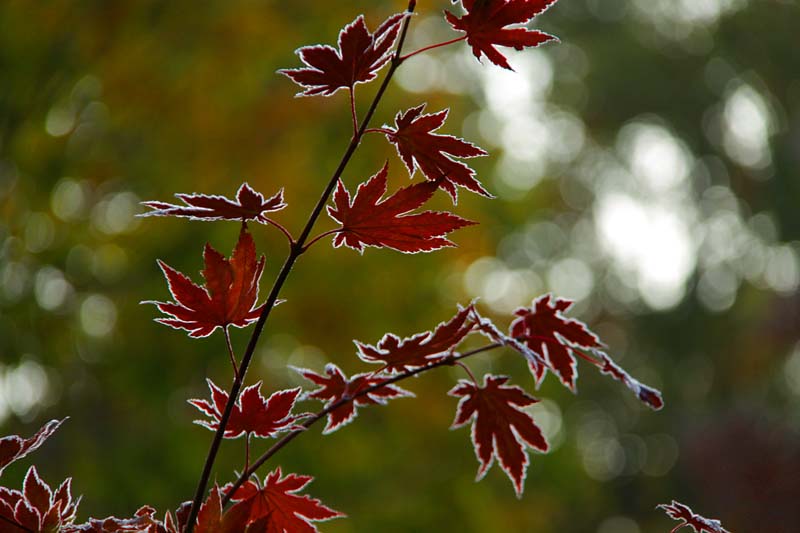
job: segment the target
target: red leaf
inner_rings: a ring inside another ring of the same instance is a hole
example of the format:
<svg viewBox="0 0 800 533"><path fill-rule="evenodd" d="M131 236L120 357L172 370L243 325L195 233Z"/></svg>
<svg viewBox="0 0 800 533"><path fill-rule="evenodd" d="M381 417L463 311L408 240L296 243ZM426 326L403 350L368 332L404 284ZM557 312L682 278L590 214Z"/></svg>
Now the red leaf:
<svg viewBox="0 0 800 533"><path fill-rule="evenodd" d="M410 175L417 167L429 180L433 181L456 201L457 197L457 185L487 197L492 197L474 177L476 171L460 161L456 161L451 157L469 158L487 155L484 150L455 136L432 133L443 125L449 110L446 109L434 114L422 114L426 104L422 104L405 112L399 112L395 118L395 129L385 127L387 139L394 144Z"/></svg>
<svg viewBox="0 0 800 533"><path fill-rule="evenodd" d="M360 16L341 30L338 40L339 51L328 45L305 46L295 51L307 68L278 70L305 89L297 96L310 96L317 95L330 96L343 87L352 90L357 83L364 83L375 79L377 73L391 58L394 44L398 36L401 24L406 13L392 15L378 27L374 33L370 33L364 21L364 17Z"/></svg>
<svg viewBox="0 0 800 533"><path fill-rule="evenodd" d="M455 245L443 236L451 232L474 223L448 212L437 212L429 211L413 214L407 213L419 207L432 197L437 187L435 183L426 181L401 189L388 198L380 201L387 189L388 163L379 172L360 185L353 200L343 183L339 182L333 198L334 206L328 206L328 215L342 225L333 242L334 247L339 247L343 244L363 253L364 246L385 247L408 253L426 252Z"/></svg>
<svg viewBox="0 0 800 533"><path fill-rule="evenodd" d="M137 510L133 518L120 519L115 517L108 517L104 519L89 519L86 523L67 527L59 531L62 533L164 533L166 530L170 533L180 533L176 531L167 529L166 526L155 518L156 510L149 506L143 506Z"/></svg>
<svg viewBox="0 0 800 533"><path fill-rule="evenodd" d="M461 309L452 319L447 322L440 323L433 332L427 331L402 339L393 334L388 333L378 342L377 346L368 345L357 341L355 343L359 351L359 357L367 363L381 363L385 365L384 371L391 373L400 373L429 365L449 356L459 343L474 329L476 322L474 318L470 316L473 311L473 305Z"/></svg>
<svg viewBox="0 0 800 533"><path fill-rule="evenodd" d="M645 385L634 378L612 360L604 353L596 350L594 353L600 356L602 365L600 368L601 373L609 375L626 385L640 400L654 410L660 410L664 404L661 392Z"/></svg>
<svg viewBox="0 0 800 533"><path fill-rule="evenodd" d="M483 478L496 457L513 484L517 495L521 497L529 459L524 445L532 447L542 452L547 452L549 447L540 429L530 415L521 409L539 402L517 386L505 386L509 379L505 376L494 376L488 373L484 378L484 386L480 388L470 381L460 380L457 386L449 391L449 395L461 398L458 405L456 416L451 429L459 428L472 421L472 440L476 455L480 463L477 480Z"/></svg>
<svg viewBox="0 0 800 533"><path fill-rule="evenodd" d="M246 530L248 515L247 510L241 507L237 508L233 508L227 512L223 513L219 486L215 485L212 489L208 499L204 502L199 511L194 531L197 533L241 533Z"/></svg>
<svg viewBox="0 0 800 533"><path fill-rule="evenodd" d="M305 397L325 401L325 409L347 398L352 399L328 413L326 426L323 433L328 434L351 422L356 416L358 407L380 404L386 404L388 400L401 397L414 397L413 393L394 385L385 385L366 394L353 399L355 395L368 388L385 382L387 378L374 375L370 373L357 374L348 379L338 366L329 363L325 368L325 377L310 370L295 368L302 376L321 387L306 394Z"/></svg>
<svg viewBox="0 0 800 533"><path fill-rule="evenodd" d="M543 43L557 38L541 31L529 30L524 27L505 28L509 25L526 23L555 3L557 0L462 0L462 5L467 13L460 18L447 11L445 13L446 18L453 28L466 33L467 42L472 48L473 53L478 60L483 53L493 63L507 69L512 70L505 57L495 46L505 46L521 50L525 47L535 47Z"/></svg>
<svg viewBox="0 0 800 533"><path fill-rule="evenodd" d="M73 501L69 489L71 479L66 480L55 493L50 488L39 476L35 466L31 466L26 474L22 492L8 489L0 488L0 515L7 520L0 522L0 531L17 533L23 530L15 526L10 526L8 520L15 522L34 532L49 532L62 531L62 526L68 529L69 525L74 520L79 500Z"/></svg>
<svg viewBox="0 0 800 533"><path fill-rule="evenodd" d="M670 532L673 533L686 526L690 526L696 533L730 533L723 528L720 521L715 519L708 519L696 514L687 506L678 502L673 500L670 504L661 504L656 507L663 510L672 518L683 522Z"/></svg>
<svg viewBox="0 0 800 533"><path fill-rule="evenodd" d="M295 424L308 414L292 415L291 412L298 397L302 391L298 388L278 391L266 399L260 393L261 381L243 389L232 410L224 435L228 439L237 438L247 433L263 438L270 438L282 432L304 428ZM228 393L216 386L211 380L206 379L211 393L211 401L196 399L189 400L189 403L211 418L211 421L199 420L195 422L213 431L217 430L228 399Z"/></svg>
<svg viewBox="0 0 800 533"><path fill-rule="evenodd" d="M24 439L19 436L15 435L4 437L0 440L0 475L2 475L4 468L13 462L24 457L38 448L51 436L66 419L59 420L52 420L42 427L30 438Z"/></svg>
<svg viewBox="0 0 800 533"><path fill-rule="evenodd" d="M258 294L259 282L265 262L263 255L257 262L254 242L249 232L243 227L230 261L209 245L205 245L204 254L205 269L201 272L206 282L205 289L193 283L189 278L159 260L159 264L167 279L169 290L176 302L161 302L147 301L141 303L153 303L165 314L172 318L160 318L155 321L174 328L190 331L189 336L195 338L208 336L218 327L224 328L228 326L244 327L257 320L263 307L254 307Z"/></svg>
<svg viewBox="0 0 800 533"><path fill-rule="evenodd" d="M204 220L208 221L221 220L254 220L263 224L270 224L269 220L265 217L263 213L278 211L286 207L283 196L283 189L268 199L253 189L246 182L240 186L235 201L222 196L198 194L175 194L186 206L177 205L156 201L142 202L146 206L154 210L139 216L167 216L186 217L195 220Z"/></svg>
<svg viewBox="0 0 800 533"><path fill-rule="evenodd" d="M579 321L565 318L561 313L569 309L573 303L569 300L557 298L553 299L549 294L534 300L531 308L520 308L514 312L518 318L510 325L510 336L521 340L534 352L550 363L551 368L565 385L574 391L577 376L576 351L572 348L583 348L587 349L603 347L598 337L588 329L586 325ZM544 378L546 367L535 359L529 359L529 366L539 385Z"/></svg>
<svg viewBox="0 0 800 533"><path fill-rule="evenodd" d="M267 532L315 533L319 531L311 522L324 521L346 515L326 507L318 500L307 495L301 496L295 495L312 481L314 477L290 474L281 479L282 474L280 466L276 470L267 475L262 489L253 481L248 481L237 490L231 499L240 502L229 511L229 513L240 506L249 511L248 522L262 521L264 528L259 527L256 533ZM230 486L225 486L222 491L228 491Z"/></svg>

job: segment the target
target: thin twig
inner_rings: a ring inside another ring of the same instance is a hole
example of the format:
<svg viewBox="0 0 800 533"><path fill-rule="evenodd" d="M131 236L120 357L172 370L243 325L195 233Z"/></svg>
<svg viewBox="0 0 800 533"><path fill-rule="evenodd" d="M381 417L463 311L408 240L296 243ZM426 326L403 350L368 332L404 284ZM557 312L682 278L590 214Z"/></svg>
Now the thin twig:
<svg viewBox="0 0 800 533"><path fill-rule="evenodd" d="M409 16L404 21L397 47L388 71L369 108L359 129L351 140L339 164L309 217L301 235L292 246L286 259L274 282L260 317L256 323L240 365L239 373L232 386L217 430L213 438L195 493L187 520L186 533L193 533L200 506L208 484L213 466L235 403L238 396L261 334L269 316L277 301L280 292L295 262L305 251L304 245L338 181L358 146L363 135L394 73L401 63L400 54L408 30ZM410 0L408 12L412 12L416 4L416 0Z"/></svg>

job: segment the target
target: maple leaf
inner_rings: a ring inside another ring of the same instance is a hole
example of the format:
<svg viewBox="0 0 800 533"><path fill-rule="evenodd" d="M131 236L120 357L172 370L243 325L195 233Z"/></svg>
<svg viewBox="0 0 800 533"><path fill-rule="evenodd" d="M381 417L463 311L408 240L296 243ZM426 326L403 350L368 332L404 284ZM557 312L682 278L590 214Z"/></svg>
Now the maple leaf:
<svg viewBox="0 0 800 533"><path fill-rule="evenodd" d="M462 0L462 5L467 13L461 17L457 17L449 11L445 11L445 17L453 28L466 33L466 40L478 60L483 53L492 63L513 71L505 56L495 47L498 45L521 50L526 47L535 47L543 43L558 38L540 31L527 29L523 27L505 28L509 25L526 23L551 6L557 0Z"/></svg>
<svg viewBox="0 0 800 533"><path fill-rule="evenodd" d="M432 197L437 187L435 183L427 181L403 188L384 200L380 200L387 190L388 162L381 170L367 181L359 185L353 200L340 179L333 197L334 206L327 207L329 216L342 226L332 241L335 248L345 245L362 253L365 246L386 247L406 253L427 252L455 245L443 236L451 232L474 223L448 212L437 212L429 211L413 214L407 213L419 207Z"/></svg>
<svg viewBox="0 0 800 533"><path fill-rule="evenodd" d="M593 352L601 357L601 364L600 369L601 373L612 376L616 380L621 382L627 386L640 400L654 410L660 410L663 406L664 402L660 391L647 386L641 383L618 365L606 354L598 350Z"/></svg>
<svg viewBox="0 0 800 533"><path fill-rule="evenodd" d="M252 481L247 481L233 495L231 500L238 502L228 513L232 512L239 506L248 511L248 522L259 522L263 527L258 527L258 532L293 533L315 533L319 531L312 522L325 521L345 515L324 505L318 500L307 495L301 496L295 494L303 489L313 480L312 476L290 474L282 478L281 467L266 476L262 488ZM230 491L230 485L225 485L223 492Z"/></svg>
<svg viewBox="0 0 800 533"><path fill-rule="evenodd" d="M392 384L385 385L359 397L355 397L359 392L376 385L386 382L387 378L367 373L358 374L348 378L336 364L329 363L325 368L324 376L307 369L295 368L302 376L320 387L313 391L306 393L303 397L325 401L325 410L346 398L352 399L327 414L327 422L323 434L328 434L351 422L356 417L358 407L380 404L385 405L389 399L404 397L414 397L413 393Z"/></svg>
<svg viewBox="0 0 800 533"><path fill-rule="evenodd" d="M268 199L245 183L238 189L235 202L223 196L199 194L176 194L175 196L186 204L182 206L156 201L141 202L146 206L154 210L138 216L169 216L184 217L196 220L212 221L217 220L240 220L244 221L253 220L266 225L272 222L263 214L278 211L286 207L283 196L283 189Z"/></svg>
<svg viewBox="0 0 800 533"><path fill-rule="evenodd" d="M448 109L432 114L423 114L425 104L398 113L395 118L395 129L385 125L383 130L388 140L394 144L410 175L418 168L428 179L434 182L451 196L454 202L458 199L456 185L490 198L494 197L475 179L475 171L462 162L452 159L452 157L469 158L488 155L486 151L455 136L433 133L442 126L448 114Z"/></svg>
<svg viewBox="0 0 800 533"><path fill-rule="evenodd" d="M301 392L300 388L277 391L266 400L260 393L261 381L243 389L233 408L224 434L224 438L233 439L249 433L262 438L270 438L282 432L301 429L305 429L295 423L309 414L292 415L291 412ZM207 383L211 393L211 401L199 399L190 399L189 403L211 418L211 421L199 420L194 422L213 431L217 430L229 397L228 393L217 386L208 378Z"/></svg>
<svg viewBox="0 0 800 533"><path fill-rule="evenodd" d="M474 310L473 304L462 309L449 321L440 323L434 330L418 333L402 340L394 334L388 333L374 346L355 341L361 359L369 363L381 363L385 365L383 370L390 373L400 373L427 366L451 355L454 348L475 328L476 320L470 315Z"/></svg>
<svg viewBox="0 0 800 533"><path fill-rule="evenodd" d="M4 468L13 462L24 457L38 448L51 436L66 419L59 420L51 420L41 428L34 435L27 439L24 439L17 435L7 436L0 439L0 475L2 475Z"/></svg>
<svg viewBox="0 0 800 533"><path fill-rule="evenodd" d="M248 510L243 506L231 508L228 512L223 512L222 502L219 488L216 484L212 489L208 498L199 509L196 524L194 531L197 533L240 533L246 531L248 516Z"/></svg>
<svg viewBox="0 0 800 533"><path fill-rule="evenodd" d="M373 33L369 32L362 15L341 30L338 40L338 51L329 45L316 45L299 48L296 52L307 68L278 70L305 89L296 96L331 95L343 88L353 90L356 83L365 83L374 80L377 73L391 58L394 44L398 36L401 24L407 13L391 15Z"/></svg>
<svg viewBox="0 0 800 533"><path fill-rule="evenodd" d="M205 288L196 285L186 276L159 260L159 264L167 280L170 293L176 302L164 302L146 301L141 303L151 303L171 318L159 318L155 321L174 328L188 330L190 337L198 338L210 335L215 329L229 326L244 327L258 319L264 306L254 307L258 294L259 282L264 266L264 255L256 262L255 243L244 225L231 258L227 259L207 243L204 250L204 268L202 275L206 282Z"/></svg>
<svg viewBox="0 0 800 533"><path fill-rule="evenodd" d="M570 308L573 302L559 298L554 299L549 294L536 299L530 308L520 308L515 311L516 318L510 326L510 336L523 341L525 345L549 363L549 368L558 375L562 383L574 391L577 377L577 366L575 356L586 357L573 348L591 349L603 347L598 337L588 329L586 325L579 321L565 318L562 313ZM543 380L547 367L536 359L528 359L529 366L536 379L538 385Z"/></svg>
<svg viewBox="0 0 800 533"><path fill-rule="evenodd" d="M723 528L720 521L715 519L708 519L696 514L687 506L678 502L673 500L670 504L659 504L656 508L664 510L671 518L684 521L669 532L673 533L686 526L690 526L696 533L730 533Z"/></svg>
<svg viewBox="0 0 800 533"><path fill-rule="evenodd" d="M132 518L121 519L113 516L102 519L91 518L82 524L69 526L59 531L65 533L181 533L182 529L178 528L173 522L170 513L164 523L155 518L156 511L153 507L146 505L139 508Z"/></svg>
<svg viewBox="0 0 800 533"><path fill-rule="evenodd" d="M471 381L462 380L447 394L460 398L455 419L450 429L460 428L472 420L471 437L475 452L480 463L477 480L482 479L496 458L505 472L513 483L517 496L521 497L529 459L525 445L546 453L549 447L540 429L530 415L521 409L539 402L518 386L505 386L509 379L507 376L495 376L487 373L484 377L484 387L479 387Z"/></svg>
<svg viewBox="0 0 800 533"><path fill-rule="evenodd" d="M61 531L62 526L68 526L75 518L80 498L73 501L71 493L71 478L64 481L55 492L39 477L35 466L31 466L27 472L23 485L23 491L11 490L0 487L0 531L17 533L22 531L39 532L52 532ZM9 525L13 522L23 527Z"/></svg>

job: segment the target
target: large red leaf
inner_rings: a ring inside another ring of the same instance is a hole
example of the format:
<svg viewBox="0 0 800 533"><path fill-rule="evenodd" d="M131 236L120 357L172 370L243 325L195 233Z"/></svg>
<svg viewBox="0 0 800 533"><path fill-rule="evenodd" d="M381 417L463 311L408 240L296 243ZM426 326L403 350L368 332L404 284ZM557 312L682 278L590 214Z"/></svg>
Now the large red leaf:
<svg viewBox="0 0 800 533"><path fill-rule="evenodd" d="M564 384L574 391L577 373L576 352L574 348L590 349L603 347L598 337L588 329L586 325L579 321L566 318L561 314L572 306L572 302L566 299L552 298L549 294L536 299L530 308L520 308L515 311L516 318L510 326L510 336L523 341L531 350L548 362L550 369L556 373ZM529 359L529 366L539 384L544 377L547 368L536 359Z"/></svg>
<svg viewBox="0 0 800 533"><path fill-rule="evenodd" d="M448 393L452 396L460 397L456 415L451 429L459 428L472 421L472 440L476 455L480 463L477 479L480 480L486 473L496 458L512 482L518 497L522 495L529 458L525 449L526 445L546 453L549 447L540 429L530 415L521 409L539 402L517 386L505 386L509 379L505 376L494 376L488 373L484 378L484 387L479 387L471 381L462 380Z"/></svg>
<svg viewBox="0 0 800 533"><path fill-rule="evenodd" d="M51 436L66 419L59 420L52 420L39 429L34 435L27 439L24 439L17 435L7 436L0 439L0 475L2 475L4 468L13 462L24 457L38 448Z"/></svg>
<svg viewBox="0 0 800 533"><path fill-rule="evenodd" d="M233 408L223 438L233 439L248 433L263 438L270 438L282 432L304 428L296 425L297 421L309 415L292 415L291 412L301 392L300 388L277 391L266 400L260 393L261 381L243 389ZM228 393L216 386L211 380L207 379L212 401L197 399L188 402L210 417L211 421L199 420L196 423L213 431L217 430L228 399Z"/></svg>
<svg viewBox="0 0 800 533"><path fill-rule="evenodd" d="M700 515L696 514L687 506L678 502L673 500L670 504L661 504L656 507L663 510L672 518L683 522L669 532L673 533L686 526L690 527L697 533L730 533L723 528L720 521L716 519L707 519Z"/></svg>
<svg viewBox="0 0 800 533"><path fill-rule="evenodd" d="M313 480L312 476L290 474L282 478L281 468L279 468L267 475L262 488L252 481L248 481L237 490L231 499L239 502L229 512L233 512L238 506L248 510L248 522L258 522L264 526L256 529L253 533L317 533L318 529L311 522L325 521L345 515L324 505L318 500L307 495L301 496L296 494ZM227 485L222 491L230 490Z"/></svg>
<svg viewBox="0 0 800 533"><path fill-rule="evenodd" d="M497 45L515 48L520 51L525 47L534 47L557 38L541 31L529 30L524 27L506 28L510 25L526 23L555 3L558 0L462 0L462 5L467 13L461 17L457 17L448 11L444 12L447 20L456 30L465 32L468 44L472 47L473 54L479 59L483 53L491 62L512 71L506 57L496 48Z"/></svg>
<svg viewBox="0 0 800 533"><path fill-rule="evenodd" d="M356 341L355 343L359 351L359 357L363 360L370 363L381 363L385 365L383 370L390 373L397 373L404 372L429 365L450 355L460 342L475 328L476 321L472 314L474 306L470 305L461 310L449 321L440 323L433 331L422 332L404 339L390 333L383 336L376 346L369 345Z"/></svg>
<svg viewBox="0 0 800 533"><path fill-rule="evenodd" d="M358 374L349 378L333 363L326 365L324 376L307 369L295 369L305 378L319 386L316 390L306 393L304 397L325 401L325 409L347 398L352 399L327 414L327 422L323 433L328 434L351 422L356 416L358 407L380 404L386 404L388 400L401 397L414 397L413 393L394 385L385 385L359 397L353 398L356 394L368 388L385 382L387 378L368 373Z"/></svg>
<svg viewBox="0 0 800 533"><path fill-rule="evenodd" d="M231 200L223 196L198 194L175 194L185 205L177 205L156 201L142 202L146 206L154 210L140 216L168 216L185 217L195 220L205 220L209 221L220 220L254 220L263 224L271 223L263 214L278 211L286 207L282 189L270 198L266 198L260 193L252 189L248 184L244 183L240 187L236 196L236 200Z"/></svg>
<svg viewBox="0 0 800 533"><path fill-rule="evenodd" d="M193 283L188 277L159 261L168 283L169 290L176 302L160 302L148 301L142 303L152 303L171 318L160 318L155 321L174 328L188 330L190 337L206 337L219 327L224 328L228 326L244 327L258 319L263 306L255 307L258 294L259 283L265 260L263 256L257 261L254 242L247 228L243 226L236 246L229 261L207 243L204 250L205 269L201 272L207 284L204 288Z"/></svg>
<svg viewBox="0 0 800 533"><path fill-rule="evenodd" d="M456 161L451 157L468 158L487 155L484 150L455 136L433 133L443 125L448 113L448 109L432 114L423 114L425 103L404 112L398 112L395 118L395 129L385 128L387 139L394 144L409 173L413 175L414 169L418 168L426 177L448 193L455 201L457 197L457 185L487 197L492 197L475 178L475 171L461 161Z"/></svg>
<svg viewBox="0 0 800 533"><path fill-rule="evenodd" d="M367 181L359 185L355 196L352 200L349 192L340 180L333 198L334 206L328 206L328 215L341 224L341 228L334 238L333 245L338 248L343 244L362 253L365 246L386 247L407 253L426 252L455 245L443 235L474 223L448 212L425 211L421 213L409 214L432 197L437 187L435 183L428 181L403 188L387 198L381 200L387 189L388 163L381 170Z"/></svg>
<svg viewBox="0 0 800 533"><path fill-rule="evenodd" d="M297 96L331 95L341 88L353 89L357 83L364 83L375 79L377 72L390 60L402 21L407 14L395 14L382 23L374 33L370 33L364 21L364 17L360 16L340 31L337 50L327 45L304 46L296 51L307 68L285 69L279 71L305 89Z"/></svg>
<svg viewBox="0 0 800 533"><path fill-rule="evenodd" d="M71 478L64 481L60 487L54 491L40 478L35 466L31 466L26 474L22 491L0 488L0 533L19 533L23 531L40 532L52 532L61 531L63 527L68 527L75 518L80 498L73 501L70 490ZM21 525L24 529L11 525L12 522Z"/></svg>

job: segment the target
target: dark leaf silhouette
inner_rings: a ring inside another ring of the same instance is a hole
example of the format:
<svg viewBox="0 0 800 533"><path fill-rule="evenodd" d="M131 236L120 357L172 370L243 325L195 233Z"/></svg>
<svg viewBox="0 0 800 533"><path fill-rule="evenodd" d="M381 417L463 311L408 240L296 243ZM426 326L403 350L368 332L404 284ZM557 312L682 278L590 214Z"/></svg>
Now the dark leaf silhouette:
<svg viewBox="0 0 800 533"><path fill-rule="evenodd" d="M526 23L555 3L557 0L462 0L462 5L467 13L459 18L449 11L445 11L446 18L453 28L466 33L467 42L472 48L473 53L478 60L483 53L493 63L509 70L513 70L505 57L495 46L503 46L521 50L526 47L534 47L551 40L556 40L556 37L537 30L529 30L524 27L506 28L510 25Z"/></svg>
<svg viewBox="0 0 800 533"><path fill-rule="evenodd" d="M295 423L307 415L292 415L291 412L301 392L301 388L277 391L266 400L260 393L261 381L243 389L232 411L223 437L230 439L237 438L245 434L250 434L264 438L270 438L282 432L301 428ZM211 380L207 378L212 400L193 399L188 402L209 417L211 421L199 420L196 423L213 431L217 431L229 394L216 386Z"/></svg>
<svg viewBox="0 0 800 533"><path fill-rule="evenodd" d="M432 114L423 114L425 103L404 112L399 112L395 118L395 129L385 127L387 139L394 144L409 173L413 175L415 168L419 169L426 177L448 193L455 201L457 197L457 185L487 197L492 197L475 178L475 171L464 163L454 160L453 157L468 158L488 155L484 150L455 136L433 133L444 124L449 110L445 110Z"/></svg>
<svg viewBox="0 0 800 533"><path fill-rule="evenodd" d="M260 193L252 189L248 184L244 182L239 189L235 201L222 196L198 194L175 194L177 198L184 202L184 206L155 201L142 202L146 206L154 210L140 216L168 216L185 217L190 219L211 221L218 220L240 220L244 221L253 220L263 224L270 224L269 219L263 214L278 211L286 207L282 189L270 198L266 198Z"/></svg>
<svg viewBox="0 0 800 533"><path fill-rule="evenodd" d="M310 370L304 369L294 369L305 378L319 386L316 390L306 393L304 397L325 401L325 409L346 398L352 398L358 393L368 388L385 382L387 378L368 373L358 374L348 378L336 364L328 364L325 368L325 375L320 375ZM395 385L385 385L341 405L328 414L324 434L330 433L354 420L357 415L357 408L370 405L386 404L389 399L414 396L412 393Z"/></svg>
<svg viewBox="0 0 800 533"><path fill-rule="evenodd" d="M472 440L476 455L480 463L477 479L480 480L486 473L496 458L512 482L517 496L521 497L524 487L524 481L529 461L525 446L529 446L545 453L549 447L541 431L531 416L521 409L539 402L517 386L506 386L509 377L486 374L484 378L484 387L479 387L471 381L460 380L458 385L449 391L449 395L461 398L458 405L456 416L451 429L459 428L472 421Z"/></svg>
<svg viewBox="0 0 800 533"><path fill-rule="evenodd" d="M304 46L296 52L306 67L297 69L285 69L279 71L305 89L297 96L331 95L341 88L353 89L357 83L364 83L375 79L377 73L391 58L393 47L399 33L400 27L405 14L395 14L382 23L374 33L370 33L362 15L346 26L339 34L337 50L327 45Z"/></svg>
<svg viewBox="0 0 800 533"><path fill-rule="evenodd" d="M355 341L361 359L370 363L381 363L385 365L384 370L390 373L397 373L404 372L429 365L450 355L460 342L474 329L477 321L471 316L474 307L470 305L461 310L449 321L441 323L432 331L418 333L408 338L402 339L392 333L388 333L374 346Z"/></svg>
<svg viewBox="0 0 800 533"><path fill-rule="evenodd" d="M34 435L27 439L24 439L17 435L7 436L0 439L0 475L2 475L4 468L13 462L24 457L38 448L51 436L66 419L59 420L52 420L39 429Z"/></svg>
<svg viewBox="0 0 800 533"><path fill-rule="evenodd" d="M684 527L688 526L698 533L730 533L723 528L720 521L715 519L708 519L696 514L687 506L678 502L673 500L670 504L661 504L656 507L663 510L672 518L683 522L669 532L673 533Z"/></svg>
<svg viewBox="0 0 800 533"><path fill-rule="evenodd" d="M255 307L260 279L264 266L264 256L256 261L255 244L247 228L243 227L230 261L206 243L204 251L205 269L201 272L207 284L204 288L193 283L189 278L159 260L159 264L167 279L169 290L176 302L158 302L148 301L142 303L152 303L171 318L160 318L155 321L174 328L187 330L192 338L209 336L215 329L229 326L244 327L258 319L263 306Z"/></svg>
<svg viewBox="0 0 800 533"><path fill-rule="evenodd" d="M409 214L432 197L437 187L435 183L427 181L401 189L388 198L381 200L387 189L388 164L385 164L381 170L367 181L361 184L352 200L349 192L340 180L333 198L334 206L328 206L328 215L341 224L341 228L334 238L333 244L336 248L343 244L362 253L365 246L386 247L407 253L426 252L455 245L443 235L474 223L450 213L427 211L421 213Z"/></svg>

